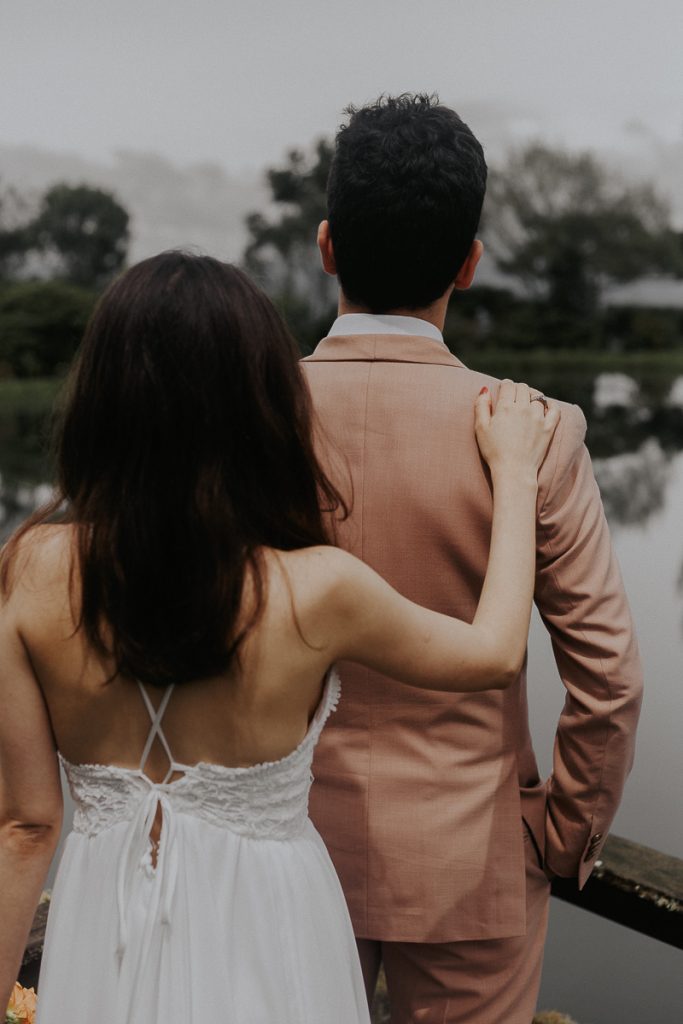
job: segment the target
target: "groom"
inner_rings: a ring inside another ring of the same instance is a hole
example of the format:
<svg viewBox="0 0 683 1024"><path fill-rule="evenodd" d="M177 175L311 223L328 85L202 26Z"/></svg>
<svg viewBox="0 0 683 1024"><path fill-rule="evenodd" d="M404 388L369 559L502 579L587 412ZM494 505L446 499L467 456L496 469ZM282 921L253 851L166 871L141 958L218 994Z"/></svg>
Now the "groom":
<svg viewBox="0 0 683 1024"><path fill-rule="evenodd" d="M585 444L585 420L578 407L563 405L561 423L541 471L538 503L536 604L551 636L557 667L567 695L557 728L552 776L541 781L530 741L524 672L509 690L472 695L414 690L356 665L342 666L343 700L318 748L311 811L339 872L355 928L369 999L382 963L386 972L393 1024L530 1024L539 985L551 876L577 877L582 887L600 854L631 764L641 693L641 673L631 619ZM485 190L486 166L481 146L456 113L428 97L404 95L351 111L348 125L339 131L328 188L328 219L320 225L318 241L325 270L340 279L339 318L304 366L320 423L320 450L328 470L352 495L352 516L340 526L339 542L366 561L407 597L434 609L471 621L486 571L493 501L473 434L474 398L485 383L496 396L498 381L468 369L444 345L441 333L451 292L470 287L483 247L475 237Z"/></svg>

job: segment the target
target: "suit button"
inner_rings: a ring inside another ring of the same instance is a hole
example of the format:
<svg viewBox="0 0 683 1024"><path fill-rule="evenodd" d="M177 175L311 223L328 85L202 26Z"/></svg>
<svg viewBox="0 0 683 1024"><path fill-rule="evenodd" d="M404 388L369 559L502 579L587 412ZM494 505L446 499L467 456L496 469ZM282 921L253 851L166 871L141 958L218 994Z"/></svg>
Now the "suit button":
<svg viewBox="0 0 683 1024"><path fill-rule="evenodd" d="M590 846L597 846L603 837L602 833L597 833L590 839Z"/></svg>

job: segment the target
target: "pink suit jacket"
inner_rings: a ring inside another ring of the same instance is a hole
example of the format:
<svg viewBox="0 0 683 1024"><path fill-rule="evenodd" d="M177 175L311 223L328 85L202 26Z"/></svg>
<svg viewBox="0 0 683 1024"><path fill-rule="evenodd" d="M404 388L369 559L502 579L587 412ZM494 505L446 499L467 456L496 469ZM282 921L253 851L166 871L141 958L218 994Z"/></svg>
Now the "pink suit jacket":
<svg viewBox="0 0 683 1024"><path fill-rule="evenodd" d="M547 867L584 885L601 850L632 762L643 680L632 623L584 439L586 423L580 408L563 404L561 422L541 471L538 504L536 604L549 631L567 699L557 727L552 777L541 781L529 735L525 671L509 689L466 696L411 688L354 664L342 665L343 695L340 708L321 738L315 762L310 812L329 849L344 888L357 936L387 941L432 942L511 937L525 932L524 821ZM410 600L471 622L487 566L492 512L491 488L473 433L473 405L482 384L497 392L498 381L468 369L437 340L397 335L356 335L327 337L303 363L319 422L319 450L328 472L353 502L350 518L339 527L339 544L364 559Z"/></svg>

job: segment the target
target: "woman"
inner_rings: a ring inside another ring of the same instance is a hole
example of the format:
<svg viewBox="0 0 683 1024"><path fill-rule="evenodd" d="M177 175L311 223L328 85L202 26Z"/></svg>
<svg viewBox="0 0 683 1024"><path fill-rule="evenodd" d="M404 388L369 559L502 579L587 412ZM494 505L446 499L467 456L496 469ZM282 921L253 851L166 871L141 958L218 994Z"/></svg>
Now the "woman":
<svg viewBox="0 0 683 1024"><path fill-rule="evenodd" d="M560 414L534 401L525 385L503 384L494 415L484 392L475 409L477 438L491 474L495 506L489 570L472 625L412 605L355 558L330 546L326 526L344 504L314 458L309 405L292 341L270 303L240 271L208 258L168 252L133 267L110 287L93 315L75 368L58 434L58 485L55 499L14 537L3 554L0 620L0 881L4 917L0 950L0 1000L9 995L35 906L61 829L60 758L78 808L55 883L39 989L38 1020L44 1024L233 1021L237 1024L365 1024L369 1017L348 916L331 862L306 813L313 747L339 693L335 661L354 659L414 686L468 692L504 686L517 675L524 655L533 588L535 479Z"/></svg>

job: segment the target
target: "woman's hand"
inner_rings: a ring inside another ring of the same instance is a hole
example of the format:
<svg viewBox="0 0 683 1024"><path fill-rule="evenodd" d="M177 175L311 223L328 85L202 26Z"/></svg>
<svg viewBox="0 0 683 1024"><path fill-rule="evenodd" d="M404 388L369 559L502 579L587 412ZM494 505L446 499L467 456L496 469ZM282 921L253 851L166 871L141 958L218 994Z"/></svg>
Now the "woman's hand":
<svg viewBox="0 0 683 1024"><path fill-rule="evenodd" d="M525 479L532 478L536 481L539 468L545 456L560 418L559 410L555 402L535 400L529 387L525 384L504 380L501 384L494 413L492 408L490 391L482 389L475 404L475 432L480 451L495 478L502 473Z"/></svg>

